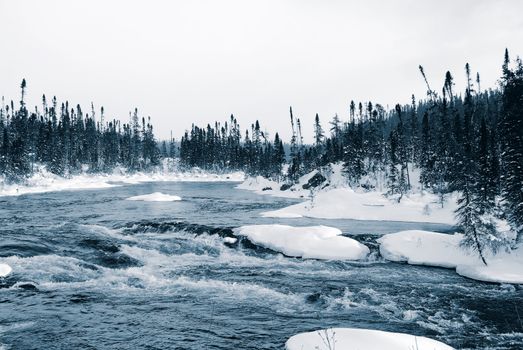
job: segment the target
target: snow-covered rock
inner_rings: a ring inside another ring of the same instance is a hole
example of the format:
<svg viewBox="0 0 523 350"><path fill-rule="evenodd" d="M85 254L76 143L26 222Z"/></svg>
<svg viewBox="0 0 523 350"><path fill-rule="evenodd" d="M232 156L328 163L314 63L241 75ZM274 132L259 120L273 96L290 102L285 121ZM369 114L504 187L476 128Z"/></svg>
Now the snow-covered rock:
<svg viewBox="0 0 523 350"><path fill-rule="evenodd" d="M521 245L516 249L510 252L502 251L495 255L486 252L487 267L483 264L477 253L467 251L459 247L464 235L456 233L452 235L426 231L410 230L385 235L378 240L381 255L386 259L392 261L404 261L410 264L434 266L449 268L454 268L458 274L473 279L489 282L523 284L523 249Z"/></svg>
<svg viewBox="0 0 523 350"><path fill-rule="evenodd" d="M224 237L223 239L224 243L233 244L237 242L237 239L232 237Z"/></svg>
<svg viewBox="0 0 523 350"><path fill-rule="evenodd" d="M265 217L281 218L296 217L306 217L330 219L345 219L391 221L420 222L442 223L451 225L455 223L454 212L456 206L454 197L449 197L443 208L437 201L437 196L430 194L414 194L404 197L400 203L389 199L377 192L357 192L349 188L335 188L319 192L308 200L282 209L261 213Z"/></svg>
<svg viewBox="0 0 523 350"><path fill-rule="evenodd" d="M0 277L5 277L11 273L12 269L9 265L4 263L0 263Z"/></svg>
<svg viewBox="0 0 523 350"><path fill-rule="evenodd" d="M144 195L140 195L127 198L126 200L137 201L144 201L163 202L179 201L183 199L182 198L178 196L174 195L164 194L160 192L155 192L153 193Z"/></svg>
<svg viewBox="0 0 523 350"><path fill-rule="evenodd" d="M364 259L369 253L369 249L364 245L351 238L342 236L342 232L336 228L324 226L294 227L292 226L273 224L275 225L257 225L245 226L235 229L234 234L247 237L251 242L282 253L288 256L317 259L336 260L355 260Z"/></svg>
<svg viewBox="0 0 523 350"><path fill-rule="evenodd" d="M334 328L332 329L322 330L311 332L301 333L291 337L285 344L287 350L329 350L333 349L340 350L406 350L412 349L419 350L452 350L453 348L441 342L429 338L400 333L387 332L383 331L351 328Z"/></svg>

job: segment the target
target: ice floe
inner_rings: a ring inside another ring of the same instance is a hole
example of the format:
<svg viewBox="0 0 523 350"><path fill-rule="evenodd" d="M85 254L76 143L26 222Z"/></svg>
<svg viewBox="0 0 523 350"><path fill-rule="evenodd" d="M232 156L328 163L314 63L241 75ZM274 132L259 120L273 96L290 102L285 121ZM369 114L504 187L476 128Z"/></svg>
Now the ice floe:
<svg viewBox="0 0 523 350"><path fill-rule="evenodd" d="M429 338L401 333L388 332L376 330L349 328L333 328L330 329L301 333L291 337L285 344L287 350L311 350L324 349L328 350L332 349L343 350L407 350L411 349L422 350L452 350L453 348L441 342Z"/></svg>
<svg viewBox="0 0 523 350"><path fill-rule="evenodd" d="M351 238L342 236L342 232L336 228L324 226L295 227L285 225L274 224L270 225L257 225L243 226L234 230L236 235L245 236L253 243L282 253L288 256L317 259L334 260L355 260L364 259L369 253L368 247Z"/></svg>
<svg viewBox="0 0 523 350"><path fill-rule="evenodd" d="M159 202L164 202L179 201L183 199L179 196L166 194L159 192L154 192L154 193L142 195L135 196L127 198L126 200L137 201Z"/></svg>

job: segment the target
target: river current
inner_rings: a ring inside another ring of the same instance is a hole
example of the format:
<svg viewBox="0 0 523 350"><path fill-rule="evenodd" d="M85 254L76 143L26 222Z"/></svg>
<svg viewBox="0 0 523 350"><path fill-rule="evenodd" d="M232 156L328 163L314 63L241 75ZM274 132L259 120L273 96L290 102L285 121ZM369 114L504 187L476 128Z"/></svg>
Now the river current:
<svg viewBox="0 0 523 350"><path fill-rule="evenodd" d="M470 349L523 349L523 288L519 286L484 283L458 276L453 270L388 262L380 257L375 240L381 235L407 229L421 229L448 232L452 227L430 224L372 221L262 218L259 213L291 205L298 200L263 196L235 188L236 184L228 182L153 182L138 184L120 184L116 187L94 190L52 192L0 198L0 261L13 266L13 273L0 280L0 349L283 349L285 341L296 333L331 327L356 327L408 333L435 338L457 348ZM225 242L224 237L232 236L231 229L244 225L278 223L301 226L322 224L339 228L345 234L369 246L372 253L366 261L354 262L308 260L287 257L241 239L233 244ZM176 202L145 202L124 200L128 197L158 192L181 196L183 200Z"/></svg>

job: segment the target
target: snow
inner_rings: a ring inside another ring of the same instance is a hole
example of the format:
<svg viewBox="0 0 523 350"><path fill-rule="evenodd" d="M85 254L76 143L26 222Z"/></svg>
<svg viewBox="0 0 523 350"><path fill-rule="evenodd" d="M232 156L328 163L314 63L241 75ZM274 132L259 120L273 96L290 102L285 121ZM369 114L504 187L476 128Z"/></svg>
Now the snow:
<svg viewBox="0 0 523 350"><path fill-rule="evenodd" d="M164 194L160 192L157 192L153 193L144 195L140 195L127 198L126 200L137 201L159 202L165 202L178 201L182 200L182 198L178 196L166 194Z"/></svg>
<svg viewBox="0 0 523 350"><path fill-rule="evenodd" d="M246 178L244 182L236 186L237 189L240 189L253 191L258 194L287 198L301 198L308 197L312 191L303 189L303 185L307 183L310 179L320 171L315 170L304 175L297 180L297 183L292 185L289 189L282 191L280 189L282 185L287 184L284 182L280 182L268 179L260 176ZM339 164L332 164L327 167L320 173L326 177L330 187L336 187L345 184L345 180L341 174L341 163ZM297 218L302 216L293 216Z"/></svg>
<svg viewBox="0 0 523 350"><path fill-rule="evenodd" d="M224 237L223 239L224 243L233 244L237 242L237 239L232 237Z"/></svg>
<svg viewBox="0 0 523 350"><path fill-rule="evenodd" d="M12 269L9 265L4 263L0 263L0 277L5 277L11 273Z"/></svg>
<svg viewBox="0 0 523 350"><path fill-rule="evenodd" d="M127 173L124 169L120 168L115 169L112 173L104 174L89 174L85 172L67 177L62 177L48 172L44 167L40 166L36 168L35 173L21 184L8 184L0 175L0 196L11 196L58 191L95 189L109 188L123 184L137 184L147 182L160 181L183 182L204 182L227 181L239 182L244 180L244 174L240 172L225 174L213 174L205 172L199 169L194 169L190 171L183 171L172 169L157 169L156 171L148 172Z"/></svg>
<svg viewBox="0 0 523 350"><path fill-rule="evenodd" d="M369 253L369 249L364 245L351 238L342 236L342 232L336 228L324 226L295 227L291 226L275 224L269 225L255 225L245 226L235 229L234 233L239 236L246 236L251 242L282 253L288 256L314 259L337 260L355 260L364 259Z"/></svg>
<svg viewBox="0 0 523 350"><path fill-rule="evenodd" d="M454 196L449 197L443 208L437 201L437 196L432 194L413 194L403 197L400 203L394 200L390 200L380 193L375 191L367 192L357 192L349 188L333 188L333 189L321 191L315 195L313 199L284 208L278 210L262 213L262 216L276 218L303 217L330 219L344 219L367 220L390 221L423 222L437 223L453 225L455 222L454 211L456 207Z"/></svg>
<svg viewBox="0 0 523 350"><path fill-rule="evenodd" d="M429 338L400 333L386 332L384 331L352 328L333 328L330 329L298 334L290 338L285 344L286 350L328 350L332 349L343 350L407 350L411 349L422 350L452 350L453 348L443 343Z"/></svg>
<svg viewBox="0 0 523 350"><path fill-rule="evenodd" d="M246 179L243 183L238 185L238 189L250 190L260 194L291 198L303 198L307 201L277 210L261 213L263 217L278 218L295 218L306 217L326 219L342 219L392 221L434 223L454 225L457 194L446 195L443 208L437 195L422 191L418 180L419 176L417 169L411 169L411 179L412 191L404 196L398 204L396 199L384 197L383 188L380 181L376 183L370 183L370 179L361 180L366 184L376 186L374 191L366 191L359 187L355 190L349 187L343 174L341 162L325 166L320 171L315 170L303 176L292 187L285 191L280 190L282 183L266 179L260 176ZM328 180L318 188L305 190L303 187L318 171Z"/></svg>
<svg viewBox="0 0 523 350"><path fill-rule="evenodd" d="M258 194L263 195L270 195L279 197L294 198L298 198L302 197L306 194L301 190L296 185L286 191L280 191L280 187L284 184L276 181L270 180L261 176L254 177L250 177L240 184L236 186L237 189L248 190L253 191Z"/></svg>
<svg viewBox="0 0 523 350"><path fill-rule="evenodd" d="M416 230L410 230L385 235L377 240L380 245L380 253L385 259L398 262L403 261L415 265L425 265L456 269L457 274L473 279L488 282L523 284L523 245L521 244L515 249L509 252L502 251L495 255L487 252L486 256L487 266L482 263L477 253L467 251L459 247L463 234L445 234L433 232Z"/></svg>

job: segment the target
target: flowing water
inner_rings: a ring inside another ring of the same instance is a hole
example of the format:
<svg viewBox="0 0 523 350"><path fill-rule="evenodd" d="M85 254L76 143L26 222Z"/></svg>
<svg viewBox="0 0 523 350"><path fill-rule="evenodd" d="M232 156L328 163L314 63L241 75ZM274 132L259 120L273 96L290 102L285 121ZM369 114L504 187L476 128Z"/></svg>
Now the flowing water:
<svg viewBox="0 0 523 350"><path fill-rule="evenodd" d="M383 234L406 229L423 229L447 231L452 228L439 225L370 221L261 218L259 213L293 204L296 200L276 198L235 189L233 183L157 182L122 186L99 190L47 193L0 198L0 261L13 266L13 273L0 281L0 349L282 349L286 340L296 333L329 327L360 327L429 336L459 348L484 349L523 349L523 287L484 283L460 277L452 270L385 262L378 254L375 239ZM290 258L243 240L233 244L224 243L224 238L232 235L231 229L242 225L280 223L299 226L322 224L336 227L370 247L373 253L366 262L319 261ZM184 199L179 202L137 202L124 200L129 197L154 192L178 195Z"/></svg>

